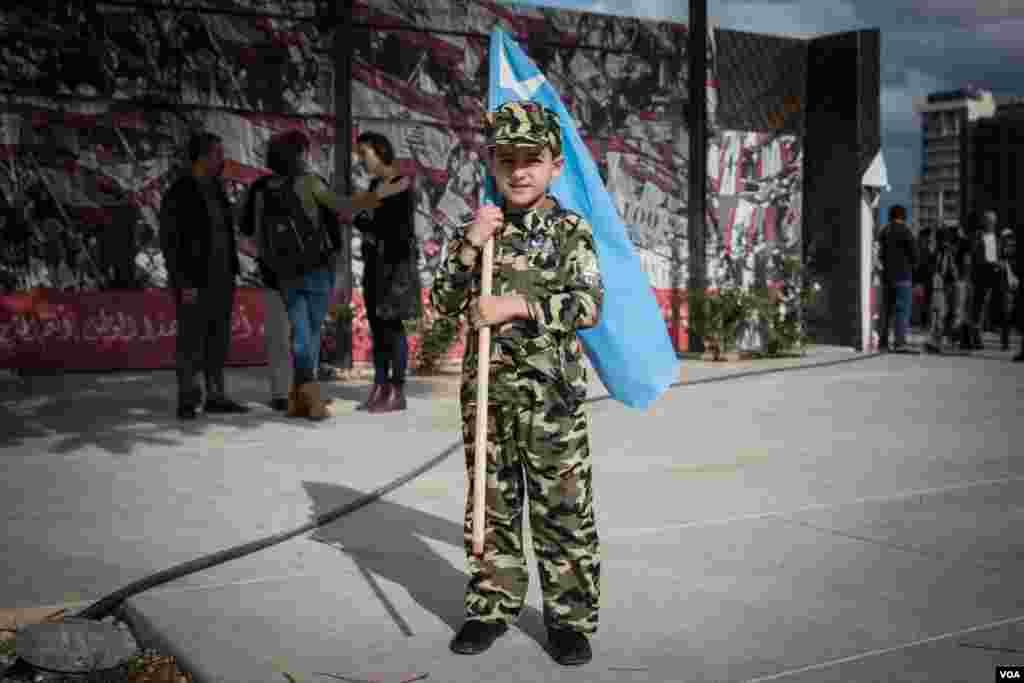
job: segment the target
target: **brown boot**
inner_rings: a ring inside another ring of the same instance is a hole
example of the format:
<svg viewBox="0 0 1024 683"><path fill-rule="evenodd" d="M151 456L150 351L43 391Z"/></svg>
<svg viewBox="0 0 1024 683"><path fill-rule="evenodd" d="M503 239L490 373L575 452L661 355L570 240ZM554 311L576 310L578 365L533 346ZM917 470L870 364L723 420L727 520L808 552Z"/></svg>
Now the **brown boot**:
<svg viewBox="0 0 1024 683"><path fill-rule="evenodd" d="M305 407L299 395L297 386L293 384L288 395L288 403L286 412L286 416L290 418L309 417L305 411Z"/></svg>
<svg viewBox="0 0 1024 683"><path fill-rule="evenodd" d="M374 383L366 400L357 407L356 410L366 411L372 408L379 400L384 388L384 385Z"/></svg>
<svg viewBox="0 0 1024 683"><path fill-rule="evenodd" d="M300 402L303 406L305 416L312 420L320 421L334 416L327 403L321 400L320 395L320 386L318 382L311 382L299 386L298 390Z"/></svg>

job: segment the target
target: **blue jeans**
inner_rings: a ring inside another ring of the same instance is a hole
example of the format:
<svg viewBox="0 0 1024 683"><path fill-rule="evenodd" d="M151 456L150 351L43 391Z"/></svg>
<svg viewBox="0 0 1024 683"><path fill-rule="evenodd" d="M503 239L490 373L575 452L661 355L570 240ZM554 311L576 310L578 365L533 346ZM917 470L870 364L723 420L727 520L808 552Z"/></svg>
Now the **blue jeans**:
<svg viewBox="0 0 1024 683"><path fill-rule="evenodd" d="M293 332L292 350L296 381L314 381L319 364L322 326L326 316L330 298L335 282L335 272L325 268L309 272L303 276L298 286L285 288L285 301Z"/></svg>
<svg viewBox="0 0 1024 683"><path fill-rule="evenodd" d="M898 346L906 343L910 325L910 319L912 307L912 283L909 281L888 282L884 284L879 336L881 345L887 348L889 344L889 333L890 325L895 329L895 344Z"/></svg>
<svg viewBox="0 0 1024 683"><path fill-rule="evenodd" d="M894 304L894 321L895 343L899 345L906 343L909 330L912 307L912 281L902 281L893 284Z"/></svg>

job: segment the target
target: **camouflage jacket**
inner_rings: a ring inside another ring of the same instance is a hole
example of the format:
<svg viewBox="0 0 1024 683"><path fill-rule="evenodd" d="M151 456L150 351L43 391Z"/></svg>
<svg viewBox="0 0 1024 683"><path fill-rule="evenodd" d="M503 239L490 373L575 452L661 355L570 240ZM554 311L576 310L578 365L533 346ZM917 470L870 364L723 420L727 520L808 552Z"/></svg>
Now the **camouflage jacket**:
<svg viewBox="0 0 1024 683"><path fill-rule="evenodd" d="M513 376L523 379L550 379L561 385L560 392L585 393L586 376L583 364L583 350L575 332L598 324L603 288L591 226L580 216L564 209L552 197L545 206L519 215L506 215L506 223L496 235L492 291L495 296L519 294L526 299L531 315L530 320L514 320L492 328L491 373L497 379ZM470 301L480 294L480 257L472 269L464 266L458 257L466 236L459 234L449 243L444 263L435 278L431 293L431 303L440 314L451 316L462 314ZM476 331L469 330L463 364L465 381L475 377L478 344Z"/></svg>

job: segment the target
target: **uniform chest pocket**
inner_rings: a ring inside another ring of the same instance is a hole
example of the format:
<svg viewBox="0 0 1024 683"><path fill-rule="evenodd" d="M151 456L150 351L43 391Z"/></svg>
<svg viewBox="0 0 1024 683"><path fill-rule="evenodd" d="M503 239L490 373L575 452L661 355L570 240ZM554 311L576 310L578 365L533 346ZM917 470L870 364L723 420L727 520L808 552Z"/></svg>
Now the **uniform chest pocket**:
<svg viewBox="0 0 1024 683"><path fill-rule="evenodd" d="M555 273L559 267L560 261L558 246L554 240L550 235L543 235L532 238L527 245L528 260L532 268L546 272Z"/></svg>

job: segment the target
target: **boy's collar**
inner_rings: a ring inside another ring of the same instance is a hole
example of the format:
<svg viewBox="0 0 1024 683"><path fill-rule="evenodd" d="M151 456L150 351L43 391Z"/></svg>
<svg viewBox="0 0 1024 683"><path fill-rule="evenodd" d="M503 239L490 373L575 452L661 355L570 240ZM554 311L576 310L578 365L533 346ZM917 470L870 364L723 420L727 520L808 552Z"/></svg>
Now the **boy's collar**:
<svg viewBox="0 0 1024 683"><path fill-rule="evenodd" d="M558 200L548 193L541 202L536 207L529 209L512 209L506 208L505 212L509 214L524 215L535 212L545 214L560 207Z"/></svg>

